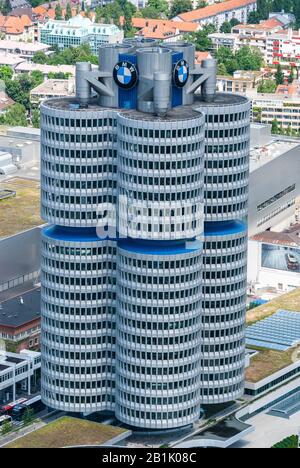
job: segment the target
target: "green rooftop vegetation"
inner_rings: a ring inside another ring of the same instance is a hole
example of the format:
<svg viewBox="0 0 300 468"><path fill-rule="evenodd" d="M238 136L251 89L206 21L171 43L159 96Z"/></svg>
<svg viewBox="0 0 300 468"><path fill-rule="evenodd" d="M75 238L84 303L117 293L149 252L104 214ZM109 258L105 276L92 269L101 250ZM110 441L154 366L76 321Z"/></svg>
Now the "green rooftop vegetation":
<svg viewBox="0 0 300 468"><path fill-rule="evenodd" d="M267 303L253 309L252 309L247 312L247 321L248 325L252 324L258 321L268 317L272 315L280 309L288 310L293 311L300 312L300 287L288 293L281 296Z"/></svg>
<svg viewBox="0 0 300 468"><path fill-rule="evenodd" d="M40 216L40 190L39 183L36 181L18 178L15 178L0 184L0 190L11 190L17 192L15 197L0 200L0 238L10 236L42 224L43 222Z"/></svg>
<svg viewBox="0 0 300 468"><path fill-rule="evenodd" d="M298 352L296 348L291 348L286 351L280 351L252 346L246 346L259 352L250 359L250 365L246 370L246 381L253 383L256 383L265 378L281 370L290 365L294 362L300 359L300 352ZM247 323L249 325L269 317L281 309L293 311L300 313L300 287L271 301L256 308L252 309L247 312Z"/></svg>
<svg viewBox="0 0 300 468"><path fill-rule="evenodd" d="M281 370L290 365L294 362L293 358L295 357L295 348L292 348L286 351L279 351L262 348L256 348L252 346L246 346L251 349L255 349L259 352L255 356L251 358L250 362L250 366L246 370L245 376L247 382L256 383L265 378ZM300 356L297 358L300 359Z"/></svg>
<svg viewBox="0 0 300 468"><path fill-rule="evenodd" d="M63 417L48 424L40 429L20 438L5 446L5 448L59 448L80 445L100 445L105 443L123 433L127 430L121 428L80 419L69 417Z"/></svg>
<svg viewBox="0 0 300 468"><path fill-rule="evenodd" d="M294 448L298 448L298 437L297 435L293 435L291 436L286 438L280 442L274 445L272 448L278 448L285 449Z"/></svg>

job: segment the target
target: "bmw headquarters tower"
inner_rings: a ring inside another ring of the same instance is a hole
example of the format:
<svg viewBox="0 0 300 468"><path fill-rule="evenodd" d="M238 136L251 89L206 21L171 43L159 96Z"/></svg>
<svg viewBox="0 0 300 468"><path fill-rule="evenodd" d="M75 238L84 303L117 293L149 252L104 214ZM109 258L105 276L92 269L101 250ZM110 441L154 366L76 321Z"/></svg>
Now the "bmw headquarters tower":
<svg viewBox="0 0 300 468"><path fill-rule="evenodd" d="M64 411L86 414L111 410L119 420L130 426L146 429L171 429L188 425L199 418L201 405L224 403L242 396L244 386L247 235L250 103L244 96L216 93L216 61L209 59L196 66L194 45L186 43L169 43L163 46L151 41L127 40L123 44L103 46L99 53L99 67L94 68L88 63L77 63L76 68L76 96L50 99L41 104L42 194L42 216L49 223L42 233L42 399L47 406Z"/></svg>

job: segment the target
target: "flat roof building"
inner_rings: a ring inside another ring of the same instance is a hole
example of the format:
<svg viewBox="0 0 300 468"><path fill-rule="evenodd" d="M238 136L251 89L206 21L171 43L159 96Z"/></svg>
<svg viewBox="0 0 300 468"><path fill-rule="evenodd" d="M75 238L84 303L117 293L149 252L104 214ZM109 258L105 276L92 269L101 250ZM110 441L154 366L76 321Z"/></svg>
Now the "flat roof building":
<svg viewBox="0 0 300 468"><path fill-rule="evenodd" d="M39 391L40 385L40 379L41 357L39 352L23 350L19 353L6 352L3 348L0 353L0 404L2 405L11 401L15 401L22 396L27 396L35 392Z"/></svg>
<svg viewBox="0 0 300 468"><path fill-rule="evenodd" d="M39 349L40 341L40 306L41 296L40 288L36 288L13 297L4 301L0 301L0 337L6 344L6 349L14 350L14 352L19 352L23 349Z"/></svg>
<svg viewBox="0 0 300 468"><path fill-rule="evenodd" d="M71 78L72 79L52 79L48 80L34 88L30 92L30 100L32 104L37 105L41 103L44 99L55 98L74 95L75 89L75 80Z"/></svg>
<svg viewBox="0 0 300 468"><path fill-rule="evenodd" d="M75 47L84 44L89 44L93 54L97 55L101 45L106 44L114 44L122 42L124 36L123 31L116 26L111 24L107 24L93 23L89 18L85 18L80 15L78 15L66 21L60 20L50 20L44 24L41 24L39 28L39 36L42 43L52 46L56 45L60 50L69 47Z"/></svg>

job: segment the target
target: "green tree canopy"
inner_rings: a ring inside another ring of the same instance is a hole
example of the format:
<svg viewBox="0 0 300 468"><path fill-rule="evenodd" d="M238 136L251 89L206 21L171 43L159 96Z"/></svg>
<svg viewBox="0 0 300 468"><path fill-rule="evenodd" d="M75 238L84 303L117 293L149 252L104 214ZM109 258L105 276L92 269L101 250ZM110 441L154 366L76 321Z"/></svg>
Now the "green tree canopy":
<svg viewBox="0 0 300 468"><path fill-rule="evenodd" d="M282 68L280 64L278 64L277 67L275 75L275 80L277 85L280 85L284 83L284 74L282 70Z"/></svg>
<svg viewBox="0 0 300 468"><path fill-rule="evenodd" d="M184 13L193 10L192 0L173 0L171 4L170 11L170 18L172 18L180 14L180 13Z"/></svg>
<svg viewBox="0 0 300 468"><path fill-rule="evenodd" d="M70 3L67 3L65 16L65 20L68 20L72 18L72 11Z"/></svg>
<svg viewBox="0 0 300 468"><path fill-rule="evenodd" d="M62 9L60 3L58 2L55 7L55 20L62 20L63 18L62 13Z"/></svg>
<svg viewBox="0 0 300 468"><path fill-rule="evenodd" d="M15 104L11 106L6 110L5 114L0 117L0 122L5 125L14 126L25 126L26 128L27 124L28 126L26 109L22 104L16 103Z"/></svg>
<svg viewBox="0 0 300 468"><path fill-rule="evenodd" d="M275 93L277 87L276 84L273 79L266 79L268 80L263 80L259 85L257 89L259 93Z"/></svg>
<svg viewBox="0 0 300 468"><path fill-rule="evenodd" d="M166 17L169 13L169 5L167 0L148 0L146 6L146 7L151 8L157 11L159 15L162 14L166 15Z"/></svg>
<svg viewBox="0 0 300 468"><path fill-rule="evenodd" d="M0 80L3 80L5 83L7 80L11 80L13 76L13 72L11 68L7 65L4 65L0 67Z"/></svg>

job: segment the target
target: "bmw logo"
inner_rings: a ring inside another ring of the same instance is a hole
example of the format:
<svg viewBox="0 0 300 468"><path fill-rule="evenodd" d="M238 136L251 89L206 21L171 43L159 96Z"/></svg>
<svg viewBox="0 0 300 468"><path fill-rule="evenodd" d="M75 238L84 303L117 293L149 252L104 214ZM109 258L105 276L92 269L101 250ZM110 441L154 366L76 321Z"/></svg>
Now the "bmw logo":
<svg viewBox="0 0 300 468"><path fill-rule="evenodd" d="M173 78L175 86L182 88L186 83L189 77L189 67L186 61L184 60L180 60L175 64L173 74Z"/></svg>
<svg viewBox="0 0 300 468"><path fill-rule="evenodd" d="M113 71L113 77L116 84L120 87L126 89L130 89L134 87L137 83L138 79L138 75L137 68L131 62L127 61L121 61L116 64Z"/></svg>

